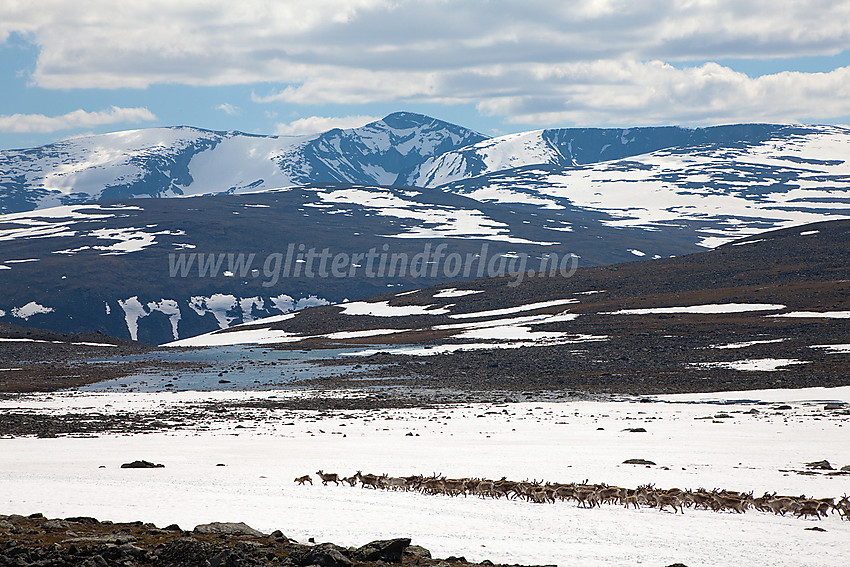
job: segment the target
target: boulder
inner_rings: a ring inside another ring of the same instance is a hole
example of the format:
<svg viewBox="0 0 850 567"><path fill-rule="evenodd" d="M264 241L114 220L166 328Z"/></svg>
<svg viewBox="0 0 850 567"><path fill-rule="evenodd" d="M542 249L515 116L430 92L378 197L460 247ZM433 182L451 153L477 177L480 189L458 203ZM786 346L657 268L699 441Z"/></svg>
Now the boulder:
<svg viewBox="0 0 850 567"><path fill-rule="evenodd" d="M818 461L806 463L805 466L806 468L816 470L835 470L827 460L821 460L823 461Z"/></svg>
<svg viewBox="0 0 850 567"><path fill-rule="evenodd" d="M292 553L292 557L298 565L304 566L317 565L321 567L350 567L354 564L346 555L344 549L333 544L326 543L307 548L300 553Z"/></svg>
<svg viewBox="0 0 850 567"><path fill-rule="evenodd" d="M202 524L195 527L193 531L200 534L231 535L238 536L264 537L263 533L254 529L242 522L235 523L231 522L213 522L206 524Z"/></svg>
<svg viewBox="0 0 850 567"><path fill-rule="evenodd" d="M156 563L157 567L183 567L198 566L209 564L208 557L213 554L215 549L213 545L202 542L190 537L183 537L172 541L163 545L157 552Z"/></svg>
<svg viewBox="0 0 850 567"><path fill-rule="evenodd" d="M137 469L148 468L164 468L165 465L161 464L155 464L151 462L144 460L138 460L130 463L126 463L122 464L120 468L124 469L125 468Z"/></svg>
<svg viewBox="0 0 850 567"><path fill-rule="evenodd" d="M83 524L88 524L93 525L101 523L100 521L95 518L91 517L83 516L76 517L71 517L65 518L65 521Z"/></svg>
<svg viewBox="0 0 850 567"><path fill-rule="evenodd" d="M648 465L655 466L657 463L644 459L636 458L634 459L628 459L622 462L624 464L643 465Z"/></svg>
<svg viewBox="0 0 850 567"><path fill-rule="evenodd" d="M42 528L48 530L64 530L70 528L70 524L68 521L59 519L52 519L48 520L42 524Z"/></svg>
<svg viewBox="0 0 850 567"><path fill-rule="evenodd" d="M416 545L410 545L404 549L404 555L422 558L426 558L430 559L432 556L429 550L423 547Z"/></svg>
<svg viewBox="0 0 850 567"><path fill-rule="evenodd" d="M398 538L390 540L379 540L371 542L355 550L353 554L354 558L361 561L384 561L396 563L401 562L404 551L411 543L411 538Z"/></svg>
<svg viewBox="0 0 850 567"><path fill-rule="evenodd" d="M81 565L81 567L109 567L109 563L99 554L98 554L85 560Z"/></svg>
<svg viewBox="0 0 850 567"><path fill-rule="evenodd" d="M153 558L149 552L141 548L130 543L124 543L126 544L107 546L102 552L103 557L109 562L116 564L125 564L139 561L144 562L150 562Z"/></svg>

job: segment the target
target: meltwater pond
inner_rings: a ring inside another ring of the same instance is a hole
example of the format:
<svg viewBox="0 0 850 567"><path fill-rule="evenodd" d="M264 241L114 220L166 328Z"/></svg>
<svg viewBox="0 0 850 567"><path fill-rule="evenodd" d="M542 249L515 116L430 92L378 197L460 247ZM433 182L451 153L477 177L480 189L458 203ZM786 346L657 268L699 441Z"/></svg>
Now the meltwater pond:
<svg viewBox="0 0 850 567"><path fill-rule="evenodd" d="M288 350L237 345L194 349L169 349L138 355L97 359L90 364L109 364L133 362L150 363L150 367L125 377L95 383L77 388L78 391L99 392L109 391L142 392L200 390L265 390L298 387L301 381L337 376L356 370L365 370L369 366L360 364L357 359L346 357L352 363L336 366L328 366L316 363L360 350L353 349Z"/></svg>

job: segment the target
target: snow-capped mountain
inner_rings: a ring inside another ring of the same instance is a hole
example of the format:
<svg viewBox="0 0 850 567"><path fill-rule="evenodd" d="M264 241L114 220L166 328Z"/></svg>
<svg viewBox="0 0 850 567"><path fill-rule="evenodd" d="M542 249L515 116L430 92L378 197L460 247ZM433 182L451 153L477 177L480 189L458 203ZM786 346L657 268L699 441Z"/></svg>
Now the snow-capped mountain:
<svg viewBox="0 0 850 567"><path fill-rule="evenodd" d="M717 145L723 146L761 143L787 128L781 125L759 124L740 124L705 128L658 127L619 129L576 128L538 130L507 135L482 141L472 145L443 153L424 162L406 181L412 185L427 187L439 186L450 182L500 171L531 165L547 165L569 167L602 162L649 153L660 149Z"/></svg>
<svg viewBox="0 0 850 567"><path fill-rule="evenodd" d="M543 211L529 205L489 204L441 191L357 185L316 185L241 195L196 196L183 199L139 199L63 206L0 216L0 322L32 325L68 332L85 329L148 342L161 343L309 306L506 271L525 254L528 269L537 269L543 256L556 257L568 270L572 262L593 265L627 261L641 254L657 257L693 252L698 234L682 229L654 232L606 227L597 216L569 207Z"/></svg>
<svg viewBox="0 0 850 567"><path fill-rule="evenodd" d="M709 247L765 229L808 223L850 214L850 129L828 126L735 125L692 130L674 128L601 131L608 136L594 138L595 145L581 140L582 130L546 130L491 139L448 153L424 164L413 181L438 186L442 189L484 201L509 203L524 202L552 208L565 201L576 207L611 215L610 226L642 227L649 230L672 223L703 223L705 238L701 243ZM653 144L664 148L639 153ZM657 130L657 138L647 135ZM602 160L591 159L597 154Z"/></svg>
<svg viewBox="0 0 850 567"><path fill-rule="evenodd" d="M340 182L391 185L408 178L413 170L430 157L483 140L484 136L467 129L417 114L399 112L360 128L330 131L308 136L263 136L234 132L217 132L187 127L145 129L78 138L37 148L0 152L0 212L18 212L68 204L138 197L175 197L206 194L232 194L314 183Z"/></svg>
<svg viewBox="0 0 850 567"><path fill-rule="evenodd" d="M769 230L850 216L850 129L836 127L747 124L705 128L563 129L534 131L493 138L422 115L397 112L364 127L299 137L261 136L182 127L141 130L75 139L39 148L0 152L0 206L10 214L0 215L0 320L70 332L102 331L120 337L161 343L322 302L335 302L492 274L470 267L484 254L493 265L533 270L548 256L587 266L677 256ZM315 277L302 272L269 282L265 262L281 255L306 268L309 250L344 260L350 277ZM434 269L367 275L369 252L417 258L440 247L442 258L422 260ZM457 271L445 261L453 253L462 260ZM253 265L238 261L254 255Z"/></svg>

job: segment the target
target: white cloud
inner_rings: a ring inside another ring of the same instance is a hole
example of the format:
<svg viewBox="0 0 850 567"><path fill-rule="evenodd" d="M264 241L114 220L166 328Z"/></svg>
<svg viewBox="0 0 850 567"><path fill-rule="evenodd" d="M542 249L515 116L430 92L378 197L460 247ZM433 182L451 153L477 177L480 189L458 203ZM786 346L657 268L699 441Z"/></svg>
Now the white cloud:
<svg viewBox="0 0 850 567"><path fill-rule="evenodd" d="M281 135L301 135L327 131L336 128L345 129L359 127L371 122L377 121L381 117L366 116L361 115L357 116L331 117L312 116L295 120L289 123L281 123L276 125L276 134Z"/></svg>
<svg viewBox="0 0 850 567"><path fill-rule="evenodd" d="M528 68L518 73L514 80L523 81L523 74L531 75L536 82L533 89L489 97L477 104L484 113L508 116L513 123L553 125L561 123L634 125L669 123L673 119L680 123L715 123L746 121L798 122L807 119L823 119L850 114L850 67L842 67L827 73L784 72L753 78L715 63L679 69L659 61L641 62L598 61L586 64Z"/></svg>
<svg viewBox="0 0 850 567"><path fill-rule="evenodd" d="M108 110L89 112L79 109L60 116L46 116L42 114L24 114L0 115L0 132L13 133L47 133L76 128L89 128L101 125L121 123L134 123L157 120L156 116L146 108L122 108L113 106Z"/></svg>
<svg viewBox="0 0 850 567"><path fill-rule="evenodd" d="M0 40L17 31L41 47L32 82L43 88L142 88L158 83L213 86L243 84L283 85L254 99L265 102L358 104L396 101L479 104L482 111L508 116L514 122L547 124L568 121L581 123L731 121L744 109L766 119L847 115L840 93L843 72L784 74L751 78L706 62L736 58L761 59L839 54L850 49L850 0L819 0L777 2L770 0L583 0L579 1L515 0L295 0L227 2L223 0L152 0L137 2L42 0L3 7ZM678 62L699 62L685 69Z"/></svg>
<svg viewBox="0 0 850 567"><path fill-rule="evenodd" d="M237 115L241 113L241 109L237 106L233 105L229 103L223 103L215 107L216 110L220 110L231 116Z"/></svg>

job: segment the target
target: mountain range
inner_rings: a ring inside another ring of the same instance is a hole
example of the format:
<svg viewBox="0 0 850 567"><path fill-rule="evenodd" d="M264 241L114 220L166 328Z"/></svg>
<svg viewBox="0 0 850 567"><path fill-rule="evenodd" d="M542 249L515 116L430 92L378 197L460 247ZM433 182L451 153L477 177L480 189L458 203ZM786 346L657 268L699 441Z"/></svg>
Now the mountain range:
<svg viewBox="0 0 850 567"><path fill-rule="evenodd" d="M495 274L472 265L486 257L496 272L535 268L553 258L571 265L594 266L688 254L772 229L846 217L850 201L850 130L841 127L744 124L706 128L552 129L491 137L420 114L399 112L364 127L297 137L265 136L182 127L139 130L72 139L42 147L0 152L0 229L0 322L31 325L66 333L100 332L159 344L306 307ZM428 263L430 270L373 270L365 263L395 256ZM338 277L294 269L320 263L322 255L329 266L338 257ZM286 274L280 269L289 257L291 266ZM455 266L446 261L451 257L464 260Z"/></svg>

